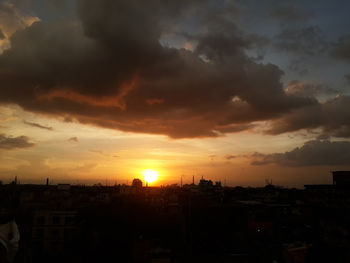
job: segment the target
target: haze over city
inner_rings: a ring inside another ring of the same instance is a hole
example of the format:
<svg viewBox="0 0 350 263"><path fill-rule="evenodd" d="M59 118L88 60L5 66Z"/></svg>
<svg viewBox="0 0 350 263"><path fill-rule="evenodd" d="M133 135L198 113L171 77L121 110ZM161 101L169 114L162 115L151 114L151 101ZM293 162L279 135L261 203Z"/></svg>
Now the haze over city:
<svg viewBox="0 0 350 263"><path fill-rule="evenodd" d="M147 179L155 186L185 183L191 183L194 175L197 183L201 176L233 186L263 186L266 179L272 180L274 184L299 188L306 184L331 183L330 170L350 170L350 41L348 12L350 5L348 1L246 1L212 0L144 1L80 0L76 1L50 0L14 0L0 2L0 177L3 182L11 182L16 176L21 183L44 183L47 177L54 183L95 184L130 184L134 178Z"/></svg>

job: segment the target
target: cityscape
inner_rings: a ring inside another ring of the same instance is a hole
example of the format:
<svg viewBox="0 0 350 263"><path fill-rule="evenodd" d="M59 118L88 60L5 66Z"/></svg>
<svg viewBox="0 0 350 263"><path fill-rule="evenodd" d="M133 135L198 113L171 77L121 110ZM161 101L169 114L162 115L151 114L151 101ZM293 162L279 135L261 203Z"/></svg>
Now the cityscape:
<svg viewBox="0 0 350 263"><path fill-rule="evenodd" d="M45 184L39 185L19 184L15 181L9 184L0 185L1 223L0 228L1 262L158 262L277 262L299 263L304 262L350 262L350 220L349 204L350 198L350 171L332 171L333 184L305 185L305 189L285 188L276 186L268 182L265 187L225 187L221 183L201 178L198 183L187 184L156 187L144 185L142 180L135 178L130 185L119 185L109 186L98 184L92 186L63 184L51 185L48 178Z"/></svg>
<svg viewBox="0 0 350 263"><path fill-rule="evenodd" d="M321 1L263 0L0 0L0 263L95 263L105 262L136 263L323 263L350 263L350 0Z"/></svg>

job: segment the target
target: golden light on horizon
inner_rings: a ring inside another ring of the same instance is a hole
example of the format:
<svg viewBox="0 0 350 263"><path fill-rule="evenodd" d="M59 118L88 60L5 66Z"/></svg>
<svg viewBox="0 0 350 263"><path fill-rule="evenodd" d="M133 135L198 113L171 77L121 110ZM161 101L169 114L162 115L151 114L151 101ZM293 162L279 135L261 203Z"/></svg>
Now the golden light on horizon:
<svg viewBox="0 0 350 263"><path fill-rule="evenodd" d="M142 171L142 175L144 176L144 179L146 183L152 183L156 181L159 175L160 174L156 171L152 169L147 169Z"/></svg>

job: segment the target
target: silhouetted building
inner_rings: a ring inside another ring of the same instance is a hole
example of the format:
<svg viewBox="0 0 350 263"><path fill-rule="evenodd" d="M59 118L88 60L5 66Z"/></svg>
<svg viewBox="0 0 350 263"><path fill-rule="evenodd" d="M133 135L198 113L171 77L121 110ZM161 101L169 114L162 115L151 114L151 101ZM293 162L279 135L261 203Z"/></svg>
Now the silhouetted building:
<svg viewBox="0 0 350 263"><path fill-rule="evenodd" d="M283 252L285 260L286 263L302 263L306 262L306 256L308 247L305 245L301 245L299 246L293 247L289 247L285 248L284 252Z"/></svg>
<svg viewBox="0 0 350 263"><path fill-rule="evenodd" d="M36 250L37 249L44 251L61 251L70 246L77 229L76 225L76 221L77 211L36 211L33 213L32 232L32 244Z"/></svg>
<svg viewBox="0 0 350 263"><path fill-rule="evenodd" d="M136 178L134 179L133 179L132 183L132 187L137 188L142 188L142 181L140 179Z"/></svg>
<svg viewBox="0 0 350 263"><path fill-rule="evenodd" d="M57 190L62 190L69 191L71 187L71 185L69 184L58 184L57 186Z"/></svg>
<svg viewBox="0 0 350 263"><path fill-rule="evenodd" d="M333 185L342 186L350 186L350 171L332 171L333 177Z"/></svg>
<svg viewBox="0 0 350 263"><path fill-rule="evenodd" d="M10 241L18 241L18 235L9 235L9 225L4 226L15 217L21 237L14 262L110 262L110 257L119 262L147 262L151 263L190 262L283 262L287 263L316 262L350 262L350 188L342 185L348 185L349 172L333 172L334 184L320 185L306 185L305 190L282 188L270 184L266 187L222 187L220 182L202 179L198 185L190 184L179 187L175 185L144 188L141 179L134 179L131 185L108 186L44 185L7 184L0 186L0 262L4 262L4 258L9 256Z"/></svg>

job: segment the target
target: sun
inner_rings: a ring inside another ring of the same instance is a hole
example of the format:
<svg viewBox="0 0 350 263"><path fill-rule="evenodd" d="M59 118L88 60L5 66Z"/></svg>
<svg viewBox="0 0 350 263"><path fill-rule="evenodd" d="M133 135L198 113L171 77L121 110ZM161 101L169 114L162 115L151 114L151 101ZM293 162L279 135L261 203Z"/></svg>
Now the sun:
<svg viewBox="0 0 350 263"><path fill-rule="evenodd" d="M143 170L142 173L144 177L144 179L146 182L147 183L152 183L156 181L159 175L160 174L156 171L151 169L145 169L147 170Z"/></svg>

